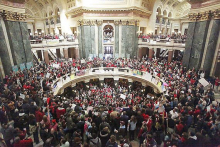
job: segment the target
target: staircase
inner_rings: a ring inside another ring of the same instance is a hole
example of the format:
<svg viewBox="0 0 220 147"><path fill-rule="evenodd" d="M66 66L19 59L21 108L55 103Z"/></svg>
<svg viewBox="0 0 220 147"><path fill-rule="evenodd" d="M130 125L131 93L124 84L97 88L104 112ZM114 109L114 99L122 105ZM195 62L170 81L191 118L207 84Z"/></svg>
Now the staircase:
<svg viewBox="0 0 220 147"><path fill-rule="evenodd" d="M55 60L57 58L56 54L55 54L50 50L48 50L48 53L52 59L53 60Z"/></svg>
<svg viewBox="0 0 220 147"><path fill-rule="evenodd" d="M33 56L33 58L37 64L39 62L36 50L32 50Z"/></svg>
<svg viewBox="0 0 220 147"><path fill-rule="evenodd" d="M160 55L162 57L166 57L166 56L168 53L168 49L165 50L164 49Z"/></svg>

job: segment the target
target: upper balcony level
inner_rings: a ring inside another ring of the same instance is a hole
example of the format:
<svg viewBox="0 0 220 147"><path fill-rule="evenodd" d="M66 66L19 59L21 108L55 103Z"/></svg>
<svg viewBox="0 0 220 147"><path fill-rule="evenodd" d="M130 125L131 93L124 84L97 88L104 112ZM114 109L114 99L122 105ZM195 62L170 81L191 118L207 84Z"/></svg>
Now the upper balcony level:
<svg viewBox="0 0 220 147"><path fill-rule="evenodd" d="M156 39L158 40L152 39L145 39L139 38L138 45L138 47L158 48L160 48L172 50L185 50L185 41L184 41L181 39ZM66 48L77 48L79 47L79 43L78 39L75 39L75 40L71 42L66 40L67 39L62 40L56 39L51 39L47 40L38 41L34 40L31 40L31 44L32 50L45 50L49 49Z"/></svg>

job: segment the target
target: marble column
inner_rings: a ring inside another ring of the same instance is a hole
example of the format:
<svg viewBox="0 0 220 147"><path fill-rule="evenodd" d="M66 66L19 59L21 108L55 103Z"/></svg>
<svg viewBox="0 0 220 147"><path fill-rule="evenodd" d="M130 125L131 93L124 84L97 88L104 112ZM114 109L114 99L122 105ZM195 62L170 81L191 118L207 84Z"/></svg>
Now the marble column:
<svg viewBox="0 0 220 147"><path fill-rule="evenodd" d="M115 24L115 46L114 55L115 57L119 57L119 25L117 24Z"/></svg>
<svg viewBox="0 0 220 147"><path fill-rule="evenodd" d="M49 60L48 51L46 50L43 51L44 56L44 60L46 64L49 64Z"/></svg>
<svg viewBox="0 0 220 147"><path fill-rule="evenodd" d="M156 56L158 59L160 56L160 50L162 49L158 48L157 47Z"/></svg>
<svg viewBox="0 0 220 147"><path fill-rule="evenodd" d="M25 22L13 21L5 20L5 25L8 36L10 46L11 50L11 52L13 59L15 65L19 65L23 63L31 62L33 61L33 57L32 53L31 48L29 37L29 35L27 27L27 23Z"/></svg>
<svg viewBox="0 0 220 147"><path fill-rule="evenodd" d="M4 68L1 60L1 56L0 58L0 78L3 82L3 79L5 76Z"/></svg>
<svg viewBox="0 0 220 147"><path fill-rule="evenodd" d="M173 59L173 51L171 50L169 50L168 55L168 62L171 62Z"/></svg>
<svg viewBox="0 0 220 147"><path fill-rule="evenodd" d="M118 42L119 46L119 57L122 57L121 53L122 55L122 26L123 25L119 24L119 44Z"/></svg>
<svg viewBox="0 0 220 147"><path fill-rule="evenodd" d="M154 55L154 49L149 49L149 59L152 59Z"/></svg>
<svg viewBox="0 0 220 147"><path fill-rule="evenodd" d="M201 67L207 74L208 75L209 75L212 67L213 61L214 59L215 61L215 55L214 57L216 50L219 50L216 48L218 44L217 44L219 36L220 28L220 20L212 20L210 24L211 28L209 29L206 41L204 52L203 59L204 57Z"/></svg>
<svg viewBox="0 0 220 147"><path fill-rule="evenodd" d="M94 55L95 53L97 57L98 55L98 44L99 46L98 37L98 27L96 23L95 26L95 50Z"/></svg>
<svg viewBox="0 0 220 147"><path fill-rule="evenodd" d="M14 63L11 51L11 46L10 48L9 40L6 28L5 23L1 17L0 18L0 35L1 33L0 38L0 56L2 63L4 71L6 75L9 74L12 69L12 66L14 66Z"/></svg>
<svg viewBox="0 0 220 147"><path fill-rule="evenodd" d="M66 59L70 58L69 57L68 52L68 48L64 48L63 51L65 60Z"/></svg>
<svg viewBox="0 0 220 147"><path fill-rule="evenodd" d="M75 59L80 59L79 52L79 48L77 46L74 51L75 57Z"/></svg>
<svg viewBox="0 0 220 147"><path fill-rule="evenodd" d="M220 79L220 59L219 61L220 57L220 53L219 55L220 49L220 33L219 31L218 39L215 52L212 65L210 73L210 76L218 76Z"/></svg>
<svg viewBox="0 0 220 147"><path fill-rule="evenodd" d="M191 69L194 68L197 70L199 70L200 69L204 51L205 43L207 38L207 34L210 22L210 20L205 20L207 21L190 22L189 24L187 38L185 47L185 51L183 59L183 66L187 67L187 69Z"/></svg>
<svg viewBox="0 0 220 147"><path fill-rule="evenodd" d="M102 38L103 33L102 26L103 25L98 25L98 55L103 55L103 52L102 41L103 43Z"/></svg>

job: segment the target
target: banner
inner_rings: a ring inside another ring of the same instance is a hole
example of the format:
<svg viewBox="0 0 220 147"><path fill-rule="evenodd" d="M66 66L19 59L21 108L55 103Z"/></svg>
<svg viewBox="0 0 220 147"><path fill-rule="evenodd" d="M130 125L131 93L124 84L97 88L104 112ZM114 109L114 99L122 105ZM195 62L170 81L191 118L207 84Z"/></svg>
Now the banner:
<svg viewBox="0 0 220 147"><path fill-rule="evenodd" d="M60 65L58 64L53 64L54 69L55 68L59 68Z"/></svg>
<svg viewBox="0 0 220 147"><path fill-rule="evenodd" d="M133 75L137 75L137 70L133 70Z"/></svg>
<svg viewBox="0 0 220 147"><path fill-rule="evenodd" d="M23 71L26 67L25 68L25 63L21 63L23 64L20 64L20 69Z"/></svg>
<svg viewBox="0 0 220 147"><path fill-rule="evenodd" d="M126 95L122 94L121 93L120 98L121 98L125 100L126 99Z"/></svg>
<svg viewBox="0 0 220 147"><path fill-rule="evenodd" d="M33 65L33 63L31 62L30 62L26 63L27 70L28 69L30 69Z"/></svg>
<svg viewBox="0 0 220 147"><path fill-rule="evenodd" d="M16 73L18 70L18 66L16 65L17 66L12 66L13 73L14 71Z"/></svg>
<svg viewBox="0 0 220 147"><path fill-rule="evenodd" d="M80 76L85 75L85 70L80 70L76 72L76 76Z"/></svg>
<svg viewBox="0 0 220 147"><path fill-rule="evenodd" d="M198 81L205 87L209 85L209 83L203 78Z"/></svg>
<svg viewBox="0 0 220 147"><path fill-rule="evenodd" d="M71 80L73 80L75 76L73 73L70 77Z"/></svg>

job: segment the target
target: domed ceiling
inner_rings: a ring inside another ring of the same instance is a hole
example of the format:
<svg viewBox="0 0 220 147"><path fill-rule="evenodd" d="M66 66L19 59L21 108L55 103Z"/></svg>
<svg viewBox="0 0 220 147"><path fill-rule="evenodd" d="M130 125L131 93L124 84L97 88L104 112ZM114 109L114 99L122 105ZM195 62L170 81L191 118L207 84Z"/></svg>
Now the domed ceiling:
<svg viewBox="0 0 220 147"><path fill-rule="evenodd" d="M124 1L125 6L128 6L128 3L130 3L130 6L143 7L141 8L146 9L152 12L155 5L155 4L159 4L163 6L165 10L166 9L168 8L173 11L173 17L182 17L187 14L191 7L191 6L188 2L188 1L193 2L202 1L206 1L204 0L6 0L10 2L21 3L25 3L26 14L27 13L29 17L36 18L41 18L48 17L48 16L51 12L55 12L55 9L59 8L60 9L65 9L67 10L71 8L76 8L80 6L82 7L85 6L89 6L86 4L91 3L106 3L106 6L112 7L111 4L116 3L123 3ZM7 1L5 0L0 0L0 2L3 1ZM116 4L113 5L117 6Z"/></svg>

